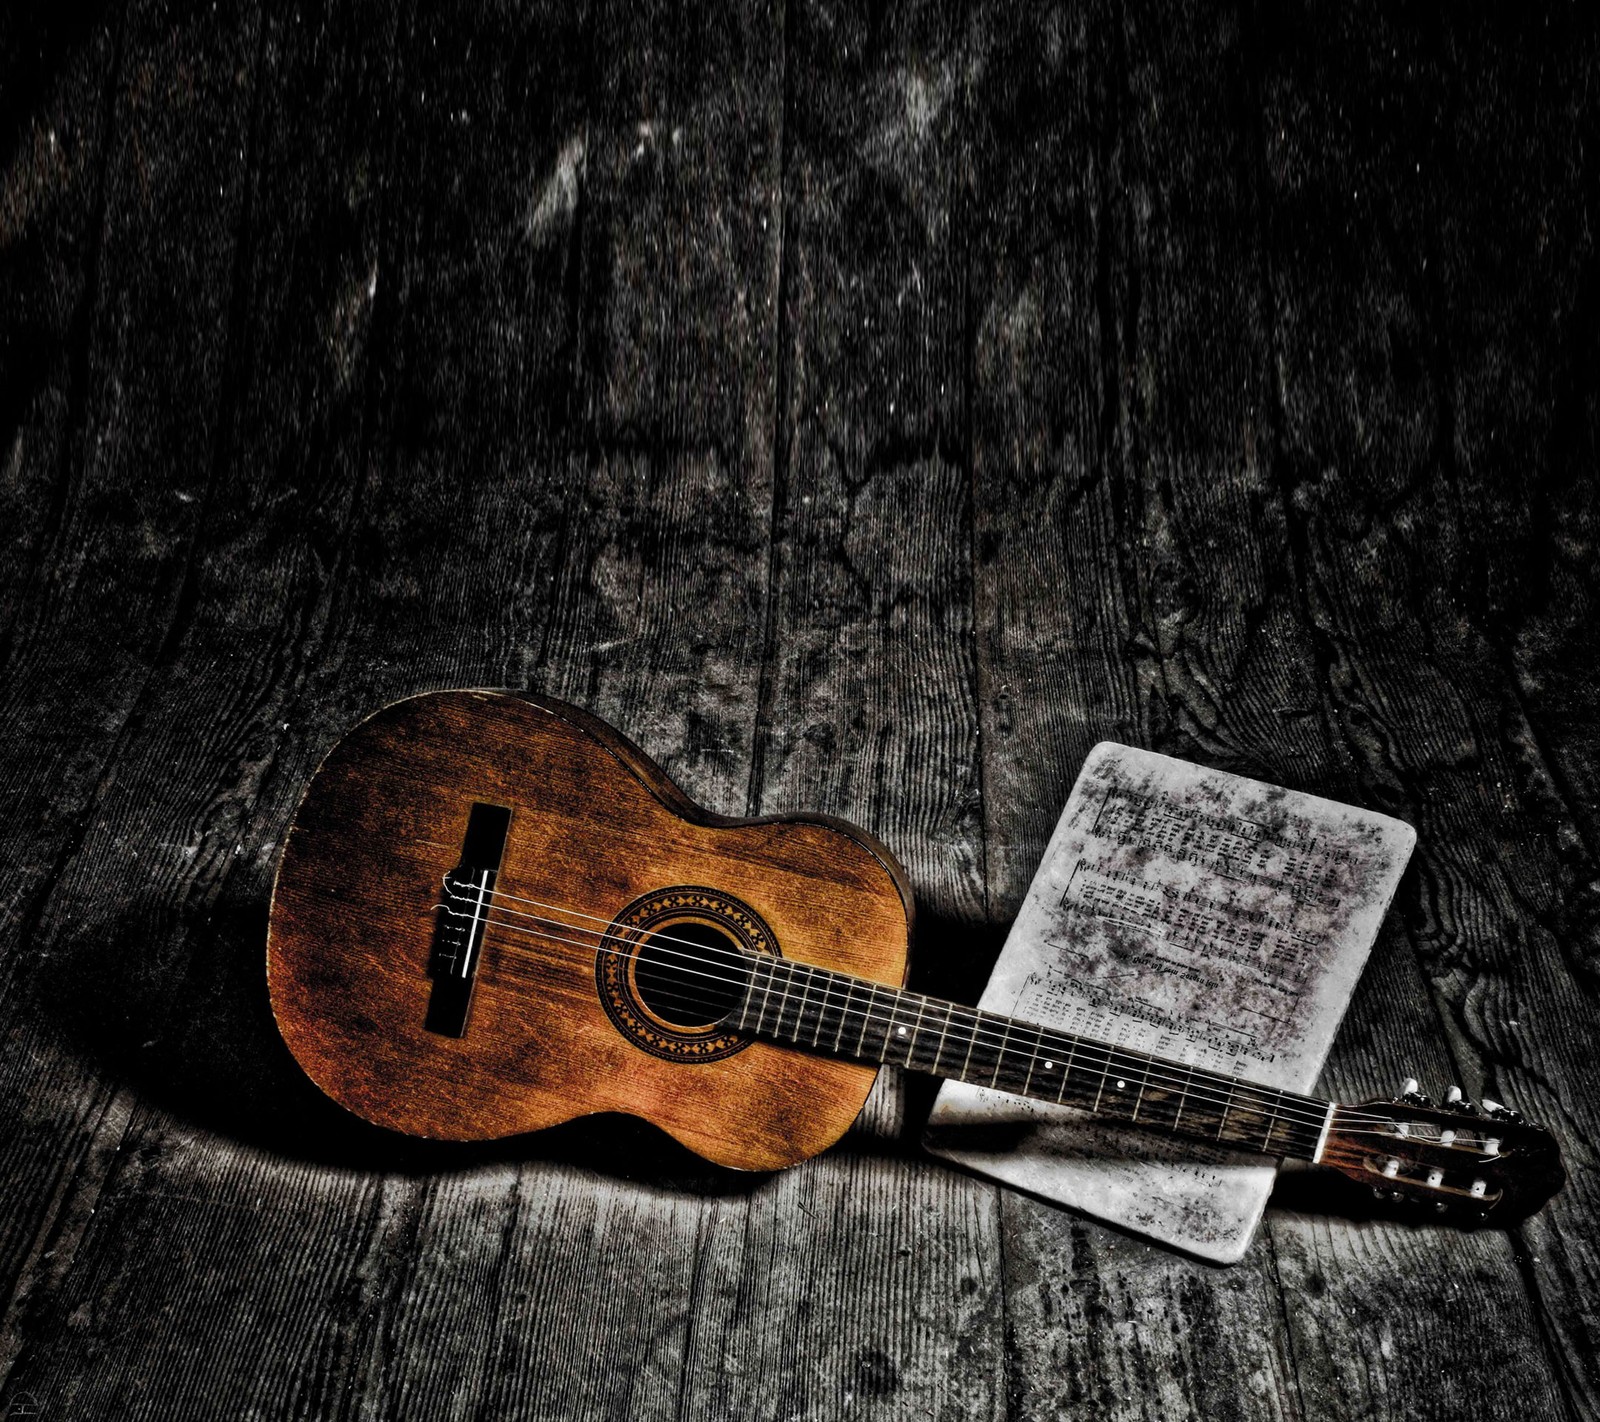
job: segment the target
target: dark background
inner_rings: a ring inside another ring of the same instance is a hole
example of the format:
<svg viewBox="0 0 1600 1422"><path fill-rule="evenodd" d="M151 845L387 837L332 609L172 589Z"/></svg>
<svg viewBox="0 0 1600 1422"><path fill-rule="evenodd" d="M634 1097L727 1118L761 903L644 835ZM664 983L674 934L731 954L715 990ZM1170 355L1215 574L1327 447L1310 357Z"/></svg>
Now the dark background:
<svg viewBox="0 0 1600 1422"><path fill-rule="evenodd" d="M856 9L819 4L9 2L0 29L0 1406L49 1418L882 1417L1600 1417L1596 1128L1600 857L1596 497L1596 27L1575 4L1010 5ZM1111 737L1404 816L1420 844L1321 1085L1346 1099L1457 1079L1550 1125L1567 1147L1571 1185L1525 1227L1474 1234L1352 1215L1336 1191L1288 1182L1245 1262L1228 1271L1190 1262L927 1160L915 1145L928 1092L891 1076L840 1148L781 1177L738 1178L705 1168L642 1130L573 1129L483 1152L434 1152L356 1128L301 1081L272 1032L261 965L270 874L300 788L344 728L394 697L458 684L534 687L610 718L715 811L831 810L870 827L905 860L926 913L917 984L975 996L1087 749Z"/></svg>

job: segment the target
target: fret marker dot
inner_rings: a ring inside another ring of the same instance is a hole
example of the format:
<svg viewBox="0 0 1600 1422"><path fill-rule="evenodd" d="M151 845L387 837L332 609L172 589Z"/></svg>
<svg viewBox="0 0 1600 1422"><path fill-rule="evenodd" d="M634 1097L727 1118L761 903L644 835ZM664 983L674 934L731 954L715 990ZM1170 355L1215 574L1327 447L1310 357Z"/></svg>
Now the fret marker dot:
<svg viewBox="0 0 1600 1422"><path fill-rule="evenodd" d="M1127 1081L1119 1079L1116 1084L1118 1089L1125 1089Z"/></svg>
<svg viewBox="0 0 1600 1422"><path fill-rule="evenodd" d="M1051 1061L1047 1060L1044 1064L1045 1069L1049 1070L1053 1069L1055 1064Z"/></svg>
<svg viewBox="0 0 1600 1422"><path fill-rule="evenodd" d="M905 1036L907 1032L907 1028L902 1025L897 1028L898 1035Z"/></svg>

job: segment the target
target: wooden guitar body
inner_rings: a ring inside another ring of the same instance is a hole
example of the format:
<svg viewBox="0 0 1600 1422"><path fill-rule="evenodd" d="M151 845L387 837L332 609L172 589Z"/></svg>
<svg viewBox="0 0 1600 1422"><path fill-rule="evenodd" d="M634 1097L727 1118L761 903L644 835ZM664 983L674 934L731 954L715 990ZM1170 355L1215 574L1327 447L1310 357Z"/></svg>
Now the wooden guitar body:
<svg viewBox="0 0 1600 1422"><path fill-rule="evenodd" d="M833 1144L858 1114L876 1074L873 1065L808 1055L731 1034L705 1005L679 1004L639 943L704 941L746 954L777 954L898 988L906 975L912 897L891 855L862 831L820 816L734 821L701 810L620 734L579 710L523 694L468 691L423 695L392 705L355 728L329 755L309 786L286 842L274 890L267 950L271 1004L288 1047L319 1088L361 1118L411 1135L459 1140L509 1137L594 1112L622 1112L649 1120L704 1157L735 1168L768 1169L795 1163ZM441 943L441 903L470 897L472 881L446 879L498 833L495 931L470 944L471 978L449 980L455 941ZM454 1005L465 1018L439 1030Z"/></svg>

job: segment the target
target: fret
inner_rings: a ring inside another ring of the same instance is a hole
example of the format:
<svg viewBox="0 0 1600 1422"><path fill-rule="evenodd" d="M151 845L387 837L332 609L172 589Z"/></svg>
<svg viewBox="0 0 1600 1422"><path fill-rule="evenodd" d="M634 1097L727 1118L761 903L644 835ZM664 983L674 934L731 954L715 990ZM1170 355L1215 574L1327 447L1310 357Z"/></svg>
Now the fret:
<svg viewBox="0 0 1600 1422"><path fill-rule="evenodd" d="M813 970L819 990L816 995L811 1028L810 1048L820 1051L832 1024L832 1015L840 1010L836 994L838 980L836 975L824 970Z"/></svg>
<svg viewBox="0 0 1600 1422"><path fill-rule="evenodd" d="M1161 1060L1142 1055L1143 1061L1141 1082L1130 1120L1138 1124L1171 1129L1171 1114L1175 1095L1173 1074L1162 1069Z"/></svg>
<svg viewBox="0 0 1600 1422"><path fill-rule="evenodd" d="M1139 1082L1139 1088L1133 1098L1133 1112L1127 1119L1131 1121L1139 1121L1139 1107L1144 1104L1144 1094L1150 1086L1150 1057L1144 1057L1144 1062L1141 1069L1145 1079ZM1144 1056L1143 1052L1138 1056Z"/></svg>
<svg viewBox="0 0 1600 1422"><path fill-rule="evenodd" d="M944 1048L955 1008L953 1004L947 1002L942 1004L945 1018L929 1069L933 1074L938 1075L942 1074L942 1060Z"/></svg>
<svg viewBox="0 0 1600 1422"><path fill-rule="evenodd" d="M1186 1103L1189 1091L1194 1081L1194 1069L1191 1065L1186 1072L1186 1078L1172 1125L1176 1131L1181 1120L1185 1103Z"/></svg>
<svg viewBox="0 0 1600 1422"><path fill-rule="evenodd" d="M909 1030L905 1024L899 1020L899 1013L904 1000L904 994L896 994L890 997L890 1009L888 1021L886 1025L882 1059L887 1063L890 1059L891 1048L907 1042L909 1035Z"/></svg>
<svg viewBox="0 0 1600 1422"><path fill-rule="evenodd" d="M886 1015L879 1016L877 1024L881 1032L881 1038L875 1055L880 1062L888 1063L890 1049L895 1037L896 1026L897 998L893 992L887 992Z"/></svg>
<svg viewBox="0 0 1600 1422"><path fill-rule="evenodd" d="M1140 1124L1174 1130L1188 1092L1192 1075L1180 1063L1168 1063L1141 1053L1143 1078L1131 1120Z"/></svg>
<svg viewBox="0 0 1600 1422"><path fill-rule="evenodd" d="M1292 1123L1283 1119L1279 1113L1289 1097L1274 1088L1254 1086L1248 1083L1235 1081L1230 1084L1228 1101L1222 1113L1217 1138L1256 1151L1272 1154L1272 1137L1280 1127L1292 1132Z"/></svg>
<svg viewBox="0 0 1600 1422"><path fill-rule="evenodd" d="M890 1037L893 1030L895 991L874 985L870 989L868 1005L856 1056L883 1062L887 1061ZM888 1013L886 1017L878 999L880 991L888 997Z"/></svg>
<svg viewBox="0 0 1600 1422"><path fill-rule="evenodd" d="M850 1020L850 996L854 986L850 978L841 976L837 973L825 973L821 975L827 983L827 993L816 1040L816 1048L821 1054L831 1050L829 1043L834 1043L845 1033L845 1022Z"/></svg>
<svg viewBox="0 0 1600 1422"><path fill-rule="evenodd" d="M917 1015L911 1029L905 1062L907 1068L912 1067L912 1061L920 1035L922 1021L928 1000L924 997L919 997Z"/></svg>
<svg viewBox="0 0 1600 1422"><path fill-rule="evenodd" d="M1040 1081L1039 1090L1029 1092L1039 1099L1052 1099L1045 1095L1054 1083L1054 1101L1062 1101L1067 1082L1067 1062L1072 1048L1068 1039L1035 1027L1037 1038L1034 1063L1030 1067L1030 1086L1033 1075L1038 1074Z"/></svg>
<svg viewBox="0 0 1600 1422"><path fill-rule="evenodd" d="M1088 1109L1113 1119L1127 1120L1128 1094L1129 1083L1137 1074L1137 1056L1121 1048L1108 1048L1103 1062L1096 1067L1100 1074L1093 1103Z"/></svg>
<svg viewBox="0 0 1600 1422"><path fill-rule="evenodd" d="M1031 1086L1033 1076L1041 1058L1041 1052L1043 1044L1043 1034L1041 1029L1034 1027L1035 1039L1034 1049L1029 1059L1028 1069L1019 1093L1026 1096Z"/></svg>
<svg viewBox="0 0 1600 1422"><path fill-rule="evenodd" d="M991 1087L997 1086L1000 1071L1005 1059L1005 1054L1011 1030L1011 1019L1007 1018L996 1053L996 1059L990 1082Z"/></svg>
<svg viewBox="0 0 1600 1422"><path fill-rule="evenodd" d="M1058 1102L1062 1101L1068 1084L1073 1063L1075 1056L1077 1044L1075 1040L1069 1043L1066 1061L1062 1068L1060 1082L1056 1098Z"/></svg>
<svg viewBox="0 0 1600 1422"><path fill-rule="evenodd" d="M981 1011L973 1013L964 1079L975 1084L983 1077L987 1070L986 1060L990 1047L989 1016Z"/></svg>
<svg viewBox="0 0 1600 1422"><path fill-rule="evenodd" d="M781 1038L785 1035L783 1027L784 1016L788 1005L790 990L793 984L794 973L792 965L786 965L782 975L779 999L773 1021L769 1029L770 1035ZM775 965L773 978L777 979L778 975Z"/></svg>
<svg viewBox="0 0 1600 1422"><path fill-rule="evenodd" d="M821 992L813 1014L815 1019L812 1026L811 1043L814 1047L819 1040L830 996L830 987L827 974L811 968L812 977L821 985Z"/></svg>
<svg viewBox="0 0 1600 1422"><path fill-rule="evenodd" d="M904 1023L899 1020L899 1014L905 1003L905 993L886 988L888 999L888 1015L882 1022L882 1040L878 1054L879 1060L887 1064L892 1060L892 1051L907 1039L907 1030Z"/></svg>
<svg viewBox="0 0 1600 1422"><path fill-rule="evenodd" d="M1262 1151L1268 1151L1272 1135L1278 1123L1278 1107L1282 1101L1282 1093L1274 1093L1274 1098L1271 1104L1266 1128L1262 1140Z"/></svg>
<svg viewBox="0 0 1600 1422"><path fill-rule="evenodd" d="M863 1012L863 1019L854 1054L858 1057L864 1056L864 1048L867 1029L871 1024L876 1000L877 988L875 984L867 983L868 991L868 996Z"/></svg>
<svg viewBox="0 0 1600 1422"><path fill-rule="evenodd" d="M738 1015L739 1030L814 1051L870 1062L881 1062L1083 1109L1104 1118L1273 1155L1313 1156L1311 1116L1328 1104L1127 1048L879 984L795 961L761 958L752 963L745 999Z"/></svg>
<svg viewBox="0 0 1600 1422"><path fill-rule="evenodd" d="M810 994L815 971L808 965L796 964L796 970L803 969L805 973L800 999L796 1007L793 1025L786 1034L792 1041L799 1042L801 1038L807 1003Z"/></svg>
<svg viewBox="0 0 1600 1422"><path fill-rule="evenodd" d="M893 1059L908 1070L913 1068L922 1020L926 1007L927 999L918 994L900 993L897 999L897 1017L893 1030L895 1042L904 1047L904 1055L898 1055ZM909 1024L900 1018L901 1013L909 1014L914 1006L916 1010Z"/></svg>
<svg viewBox="0 0 1600 1422"><path fill-rule="evenodd" d="M976 1043L976 1030L981 1014L974 1013L972 1022L968 1027L968 1041L967 1050L964 1056L962 1066L958 1075L961 1080L966 1081L973 1048Z"/></svg>
<svg viewBox="0 0 1600 1422"><path fill-rule="evenodd" d="M1228 1115L1233 1106L1234 1088L1231 1082L1228 1089L1228 1098L1223 1107L1220 1117L1216 1137L1219 1141L1223 1139L1223 1132L1226 1125Z"/></svg>
<svg viewBox="0 0 1600 1422"><path fill-rule="evenodd" d="M844 1002L841 1008L839 1025L835 1034L833 1048L835 1052L839 1052L846 1023L851 1014L851 1004L856 983L855 979L846 977L845 981L846 985L846 992Z"/></svg>
<svg viewBox="0 0 1600 1422"><path fill-rule="evenodd" d="M1223 1107L1223 1091L1230 1087L1230 1079L1202 1069L1189 1068L1183 1094L1182 1114L1183 1118L1182 1133L1188 1136L1203 1139L1221 1140L1225 1122Z"/></svg>
<svg viewBox="0 0 1600 1422"><path fill-rule="evenodd" d="M884 1003L875 1003L874 1026L877 1031L877 1046L872 1054L878 1062L887 1062L890 1058L890 1046L894 1039L894 1014L899 1008L899 993L887 987L883 991Z"/></svg>
<svg viewBox="0 0 1600 1422"><path fill-rule="evenodd" d="M765 1020L766 1013L771 1003L771 992L776 969L775 963L769 960L757 960L751 973L751 997L753 997L757 984L757 974L764 971L766 975L766 982L760 989L762 994L761 1005L752 1032L757 1035L761 1034Z"/></svg>
<svg viewBox="0 0 1600 1422"><path fill-rule="evenodd" d="M788 963L774 963L771 968L772 986L777 1000L771 1004L771 1015L766 1021L766 1034L780 1040L783 1035L783 1022L794 980L793 965Z"/></svg>

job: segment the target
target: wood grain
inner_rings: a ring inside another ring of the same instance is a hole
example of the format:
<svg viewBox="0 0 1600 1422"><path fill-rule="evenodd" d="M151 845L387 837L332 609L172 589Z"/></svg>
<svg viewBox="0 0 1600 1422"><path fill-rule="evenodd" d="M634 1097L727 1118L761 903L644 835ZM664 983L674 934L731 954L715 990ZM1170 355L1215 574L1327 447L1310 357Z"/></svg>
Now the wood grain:
<svg viewBox="0 0 1600 1422"><path fill-rule="evenodd" d="M1593 1164L1596 792L1594 17L1579 9L1182 7L1156 20L1110 8L480 5L456 12L342 0L212 9L175 0L105 0L0 14L0 1189L0 1407L30 1393L46 1417L620 1417L1453 1416L1600 1417ZM1455 1237L1349 1213L1343 1198L1287 1178L1252 1256L1221 1275L926 1163L913 1148L922 1098L892 1076L833 1153L767 1181L712 1172L643 1127L614 1148L576 1126L521 1146L399 1147L323 1102L276 1043L259 966L273 862L298 797L322 755L369 710L420 690L519 685L589 707L631 734L693 798L725 814L824 808L864 822L904 858L924 909L917 986L974 997L1086 749L1104 734L1402 814L1422 831L1417 863L1350 1013L1324 1085L1343 1096L1455 1076L1550 1121L1568 1144L1572 1184L1520 1233Z"/></svg>
<svg viewBox="0 0 1600 1422"><path fill-rule="evenodd" d="M1089 118L1126 109L1122 142L1067 206L1100 255L1092 267L1080 244L1061 243L1062 258L1048 263L1033 251L1018 277L1005 264L990 319L997 396L1016 400L1010 369L1045 370L1059 341L1078 354L1063 376L1077 400L1095 390L1100 402L1066 425L1062 450L1031 447L1047 417L1000 404L992 426L980 395L979 462L995 429L1002 468L1045 469L1032 502L1021 503L1016 482L982 537L995 549L992 718L1000 764L986 769L992 804L1037 805L1047 827L1062 792L1034 793L1031 747L1055 732L1047 707L1093 707L1109 687L1127 686L1131 703L1091 722L1061 761L1075 765L1092 741L1108 735L1414 817L1369 778L1347 772L1346 721L1323 704L1316 626L1295 604L1305 571L1294 563L1297 504L1280 502L1274 379L1275 304L1254 276L1274 230L1271 197L1243 181L1262 130L1252 94L1257 60L1211 17L1197 13L1158 32L1096 16L1068 45L1034 44L1037 65L1056 49L1081 65ZM1276 1262L1244 1286L1166 1261L1171 1296L1185 1271L1230 1340L1260 1339L1270 1354L1250 1371L1277 1380L1239 1404L1276 1416L1289 1396L1310 1415L1359 1404L1375 1414L1405 1416L1434 1405L1430 1389L1401 1369L1373 1384L1363 1361L1385 1346L1446 1359L1451 1373L1476 1377L1472 1358L1497 1353L1522 1359L1495 1405L1536 1394L1536 1406L1559 1407L1504 1236L1426 1238L1395 1224L1338 1234L1339 1262L1314 1260L1330 1238L1308 1220L1268 1218ZM1416 1074L1448 1074L1430 1027L1436 1019L1414 968L1391 968L1381 953L1350 1016L1371 1025L1341 1039L1327 1089L1351 1100ZM1191 1378L1187 1408L1202 1415L1219 1405L1205 1391L1240 1375L1239 1361L1213 1368L1216 1345L1183 1328L1130 1335L1128 1371ZM1067 604L1044 618L1027 576L1030 547L1050 560L1052 534L1076 553L1066 567L1087 571L1083 592L1069 576ZM1499 1286L1441 1334L1427 1300L1439 1297L1448 1278L1494 1278ZM1382 1324L1400 1337L1375 1340L1368 1282L1378 1276L1398 1312ZM1079 634L1060 650L1013 625L1021 617ZM1328 1305L1317 1312L1318 1339L1307 1338L1299 1302L1311 1280ZM1340 1068L1367 1050L1395 1063L1352 1080ZM1047 832L1040 827L1022 855L1013 895L1019 896ZM1033 1285L1045 1307L1083 1285L1048 1278ZM1085 326L1062 333L1044 322L1047 311L1082 312ZM1128 1410L1169 1414L1173 1403L1146 1389ZM1093 76L1138 76L1130 92L1107 91ZM1338 1375L1312 1372L1314 1359L1343 1359ZM1264 1336L1249 1311L1283 1320ZM1181 136L1162 118L1168 107L1185 115ZM1010 87L1003 100L1025 105L1031 91ZM1071 119L1052 115L1054 140ZM1032 718L1017 725L1019 695ZM990 842L1011 839L1003 820Z"/></svg>
<svg viewBox="0 0 1600 1422"><path fill-rule="evenodd" d="M795 7L787 13L784 125L784 214L773 565L751 809L766 814L808 807L842 815L899 847L920 896L915 985L936 989L990 945L984 926L969 611L969 496L964 466L962 219L966 181L961 16L940 5L870 15L842 5ZM753 1195L745 1219L718 1214L699 1271L683 1411L688 1416L995 1418L1003 1409L999 1364L1004 1344L995 1187L929 1166L912 1148L930 1093L891 1071L842 1146Z"/></svg>
<svg viewBox="0 0 1600 1422"><path fill-rule="evenodd" d="M1285 774L1249 756L1257 698L1278 672L1253 662L1250 623L1275 631L1291 621L1252 544L1249 472L1237 444L1248 388L1249 308L1239 309L1226 249L1197 247L1205 231L1234 230L1230 109L1214 83L1233 63L1220 22L1196 9L1157 24L1096 8L1067 23L1053 16L990 57L978 118L989 226L980 232L974 447L979 483L979 635L985 672L985 783L991 895L1001 916L1015 914L1084 755L1101 738L1125 741L1273 780ZM1285 1303L1271 1262L1258 1250L1229 1274L1068 1219L1039 1203L1011 1194L1004 1199L1008 1316L1016 1321L1007 1369L1017 1415L1045 1415L1092 1404L1120 1417L1284 1416L1300 1412L1295 1361L1284 1332ZM1227 500L1203 538L1178 522L1177 498ZM1190 568L1226 528L1220 583ZM1064 1335L1085 1340L1083 1362L1072 1367ZM1173 113L1196 144L1175 142ZM1072 175L1045 191L1043 174Z"/></svg>

